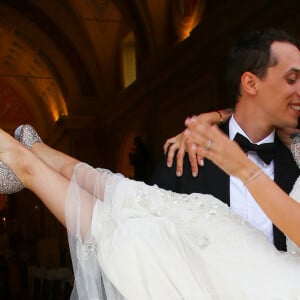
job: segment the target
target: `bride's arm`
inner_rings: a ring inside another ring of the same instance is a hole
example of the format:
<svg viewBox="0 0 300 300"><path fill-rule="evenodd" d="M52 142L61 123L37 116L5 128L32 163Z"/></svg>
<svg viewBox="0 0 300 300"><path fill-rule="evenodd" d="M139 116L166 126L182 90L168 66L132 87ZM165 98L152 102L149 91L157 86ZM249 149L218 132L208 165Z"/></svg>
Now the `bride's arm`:
<svg viewBox="0 0 300 300"><path fill-rule="evenodd" d="M215 126L213 126L208 130L204 130L191 126L186 133L189 140L197 144L196 152L212 161L230 175L238 177L247 187L257 202L264 211L277 227L281 229L285 234L300 247L300 204L291 198L272 181L257 165L253 163L234 141L232 141ZM208 151L205 147L210 139L211 145Z"/></svg>

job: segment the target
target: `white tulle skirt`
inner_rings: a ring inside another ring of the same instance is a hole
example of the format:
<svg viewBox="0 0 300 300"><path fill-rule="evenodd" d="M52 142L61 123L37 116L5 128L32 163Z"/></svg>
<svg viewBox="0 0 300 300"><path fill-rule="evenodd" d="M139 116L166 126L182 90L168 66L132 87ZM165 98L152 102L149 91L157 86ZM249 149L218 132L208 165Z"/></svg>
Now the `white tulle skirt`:
<svg viewBox="0 0 300 300"><path fill-rule="evenodd" d="M300 299L300 258L297 253L297 248L289 242L289 253L281 253L274 248L263 234L250 226L230 210L227 205L209 195L198 194L184 195L175 193L124 178L104 170L94 169L84 164L80 164L76 167L70 186L67 202L67 216L69 237L76 282L73 298L85 299L120 299L155 300L196 299L257 300L280 299L290 300ZM294 189L295 196L299 195L297 183Z"/></svg>

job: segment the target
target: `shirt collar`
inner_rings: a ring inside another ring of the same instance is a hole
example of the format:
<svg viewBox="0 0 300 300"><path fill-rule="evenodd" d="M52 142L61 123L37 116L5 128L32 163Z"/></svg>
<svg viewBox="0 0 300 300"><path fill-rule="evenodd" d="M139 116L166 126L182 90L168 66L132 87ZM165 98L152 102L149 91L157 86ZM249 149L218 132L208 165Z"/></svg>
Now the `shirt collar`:
<svg viewBox="0 0 300 300"><path fill-rule="evenodd" d="M229 121L229 137L232 141L237 133L240 133L252 142L251 140L244 131L239 125L235 119L233 114ZM275 138L275 130L273 130L270 134L255 144L269 143L273 143Z"/></svg>

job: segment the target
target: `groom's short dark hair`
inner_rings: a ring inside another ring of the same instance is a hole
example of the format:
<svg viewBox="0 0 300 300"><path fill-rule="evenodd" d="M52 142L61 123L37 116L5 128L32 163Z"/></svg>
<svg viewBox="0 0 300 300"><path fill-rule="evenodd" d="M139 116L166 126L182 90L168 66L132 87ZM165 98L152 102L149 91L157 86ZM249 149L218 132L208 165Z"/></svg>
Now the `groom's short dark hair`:
<svg viewBox="0 0 300 300"><path fill-rule="evenodd" d="M263 31L253 31L240 38L232 48L227 57L225 68L225 80L228 94L234 106L240 94L240 82L242 74L248 71L260 78L262 78L266 75L268 67L276 65L278 61L276 57L271 54L271 46L273 42L286 42L296 46L300 50L300 45L298 40L285 31L273 29Z"/></svg>

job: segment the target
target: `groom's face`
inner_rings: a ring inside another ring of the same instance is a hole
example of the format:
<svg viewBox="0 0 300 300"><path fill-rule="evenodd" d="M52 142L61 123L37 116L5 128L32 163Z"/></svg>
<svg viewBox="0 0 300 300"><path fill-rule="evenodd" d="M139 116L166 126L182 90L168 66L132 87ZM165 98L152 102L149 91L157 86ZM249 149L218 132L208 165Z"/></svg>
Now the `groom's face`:
<svg viewBox="0 0 300 300"><path fill-rule="evenodd" d="M271 47L272 56L277 60L276 64L268 68L266 76L259 80L258 91L258 103L266 116L268 122L273 126L281 128L284 127L297 127L300 108L300 52L296 46L285 42L274 42Z"/></svg>

